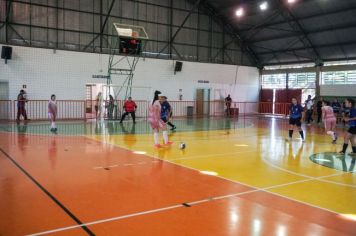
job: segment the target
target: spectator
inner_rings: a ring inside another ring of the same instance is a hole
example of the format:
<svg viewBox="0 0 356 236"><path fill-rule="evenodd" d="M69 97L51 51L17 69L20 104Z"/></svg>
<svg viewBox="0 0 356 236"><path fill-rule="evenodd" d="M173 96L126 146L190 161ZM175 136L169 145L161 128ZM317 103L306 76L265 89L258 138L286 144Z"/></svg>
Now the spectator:
<svg viewBox="0 0 356 236"><path fill-rule="evenodd" d="M56 122L57 112L56 95L52 94L50 100L48 104L48 115L51 122L51 127L50 131L53 132L57 132L57 128L55 122Z"/></svg>
<svg viewBox="0 0 356 236"><path fill-rule="evenodd" d="M313 100L311 99L311 95L308 95L308 97L306 101L305 100L306 116L306 122L309 126L310 124L310 122L314 120L312 119L313 111Z"/></svg>
<svg viewBox="0 0 356 236"><path fill-rule="evenodd" d="M135 102L133 101L131 97L129 97L127 101L126 100L123 107L125 111L121 118L120 123L122 123L122 122L128 114L131 114L132 120L133 118L133 122L134 124L136 123L135 120L135 112L137 108L137 106Z"/></svg>
<svg viewBox="0 0 356 236"><path fill-rule="evenodd" d="M17 116L17 121L20 121L21 114L24 118L24 120L28 120L26 111L25 106L28 100L27 101L26 92L24 90L20 90L20 92L17 97L17 109L18 107Z"/></svg>
<svg viewBox="0 0 356 236"><path fill-rule="evenodd" d="M338 114L340 112L341 108L341 104L339 103L337 98L335 98L331 105L331 106L333 110L334 114Z"/></svg>
<svg viewBox="0 0 356 236"><path fill-rule="evenodd" d="M109 95L108 111L108 117L109 119L113 119L114 105L114 101L115 103L113 96L111 95Z"/></svg>
<svg viewBox="0 0 356 236"><path fill-rule="evenodd" d="M228 95L225 99L226 110L227 116L230 116L231 114L231 108L232 100L230 96L230 94L228 94Z"/></svg>
<svg viewBox="0 0 356 236"><path fill-rule="evenodd" d="M102 98L102 94L100 91L96 97L95 103L96 119L100 118L101 116L101 106Z"/></svg>
<svg viewBox="0 0 356 236"><path fill-rule="evenodd" d="M339 103L337 98L334 98L334 100L331 104L332 110L333 108L333 112L336 118L338 115L341 111L341 104Z"/></svg>

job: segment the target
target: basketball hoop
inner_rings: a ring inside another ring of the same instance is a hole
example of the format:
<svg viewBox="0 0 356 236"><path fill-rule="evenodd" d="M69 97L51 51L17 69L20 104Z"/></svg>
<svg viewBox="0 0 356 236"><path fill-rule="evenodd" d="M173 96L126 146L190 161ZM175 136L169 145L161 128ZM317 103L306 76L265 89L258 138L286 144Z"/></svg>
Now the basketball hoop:
<svg viewBox="0 0 356 236"><path fill-rule="evenodd" d="M132 38L136 39L145 40L149 39L144 27L143 26L131 25L117 23L113 23L114 28L116 31L120 39L121 38Z"/></svg>

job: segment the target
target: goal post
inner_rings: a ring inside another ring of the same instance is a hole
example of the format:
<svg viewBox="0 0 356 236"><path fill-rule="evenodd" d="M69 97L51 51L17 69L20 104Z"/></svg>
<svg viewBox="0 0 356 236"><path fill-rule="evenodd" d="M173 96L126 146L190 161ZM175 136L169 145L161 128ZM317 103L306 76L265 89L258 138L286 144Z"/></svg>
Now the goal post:
<svg viewBox="0 0 356 236"><path fill-rule="evenodd" d="M103 112L104 116L110 119L119 119L124 112L123 107L125 101L129 98L130 96L137 106L136 117L141 118L147 118L147 113L149 101L153 99L153 92L151 87L135 86L130 86L116 85L110 84L112 85L102 85L102 100L101 104L103 104L106 110Z"/></svg>

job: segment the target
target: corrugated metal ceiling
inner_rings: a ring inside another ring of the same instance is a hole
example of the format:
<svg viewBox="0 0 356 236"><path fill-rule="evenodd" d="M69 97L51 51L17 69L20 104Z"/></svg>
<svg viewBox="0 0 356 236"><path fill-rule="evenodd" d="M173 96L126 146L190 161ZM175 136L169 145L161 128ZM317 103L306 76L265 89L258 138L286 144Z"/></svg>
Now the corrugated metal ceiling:
<svg viewBox="0 0 356 236"><path fill-rule="evenodd" d="M297 0L296 3L289 5L286 0L266 0L269 4L269 9L263 12L259 10L259 4L265 0L221 0L217 1L211 0L206 0L208 4L212 6L220 16L229 22L240 36L244 45L248 45L249 49L253 52L261 65L281 64L309 62L320 63L324 61L335 60L348 60L355 59L356 53L356 0ZM242 18L235 17L235 11L241 6L245 9L245 14Z"/></svg>

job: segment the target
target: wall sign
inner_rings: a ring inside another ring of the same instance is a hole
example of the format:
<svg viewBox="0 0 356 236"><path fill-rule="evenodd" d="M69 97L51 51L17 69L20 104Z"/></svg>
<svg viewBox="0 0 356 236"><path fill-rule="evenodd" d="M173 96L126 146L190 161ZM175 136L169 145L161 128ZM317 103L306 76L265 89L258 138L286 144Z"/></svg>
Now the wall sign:
<svg viewBox="0 0 356 236"><path fill-rule="evenodd" d="M205 80L198 80L198 83L211 83L209 81Z"/></svg>
<svg viewBox="0 0 356 236"><path fill-rule="evenodd" d="M106 79L110 77L106 75L105 75L92 75L92 78L101 78Z"/></svg>

